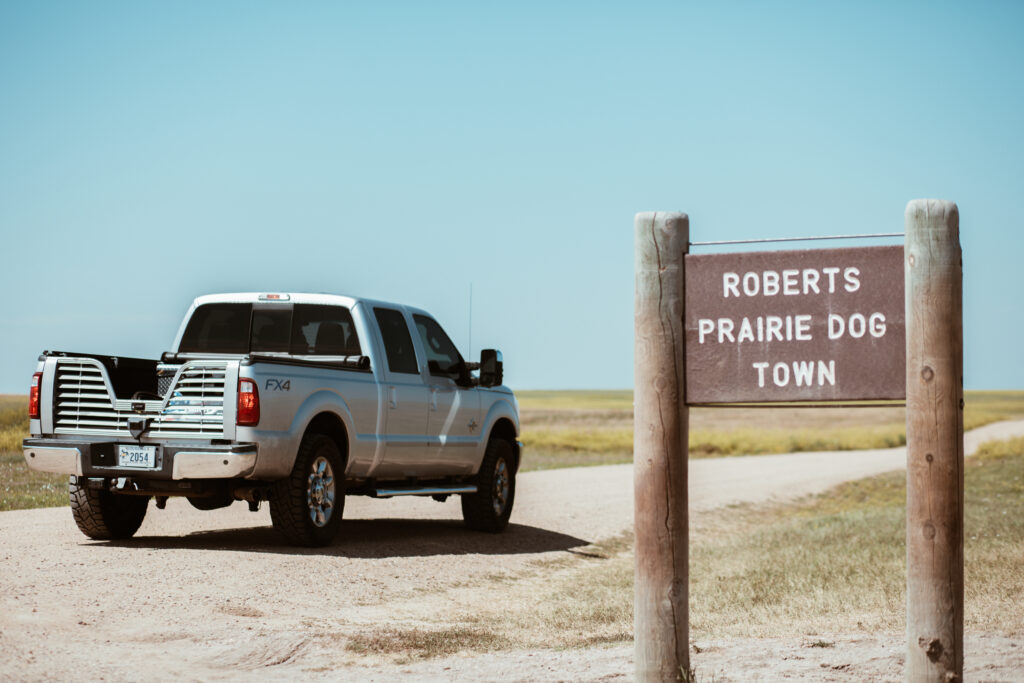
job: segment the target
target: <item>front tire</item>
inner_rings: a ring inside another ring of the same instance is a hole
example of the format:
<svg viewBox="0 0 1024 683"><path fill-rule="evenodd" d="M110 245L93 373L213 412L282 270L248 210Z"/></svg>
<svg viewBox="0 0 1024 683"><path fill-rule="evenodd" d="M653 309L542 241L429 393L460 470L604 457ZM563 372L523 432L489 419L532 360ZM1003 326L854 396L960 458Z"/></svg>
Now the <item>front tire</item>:
<svg viewBox="0 0 1024 683"><path fill-rule="evenodd" d="M505 439L492 439L488 444L481 467L476 479L477 493L462 495L462 508L465 525L472 529L495 533L503 531L507 527L513 505L515 493L515 467L513 446Z"/></svg>
<svg viewBox="0 0 1024 683"><path fill-rule="evenodd" d="M141 496L117 494L104 489L95 489L80 485L76 477L71 477L69 484L69 501L74 520L82 533L95 540L127 539L133 536L141 525L146 513L149 500L149 496Z"/></svg>
<svg viewBox="0 0 1024 683"><path fill-rule="evenodd" d="M322 434L308 434L302 440L291 475L276 484L270 503L270 509L273 526L290 544L311 547L325 546L330 543L336 535L341 521L344 504L344 473L342 456L334 440Z"/></svg>

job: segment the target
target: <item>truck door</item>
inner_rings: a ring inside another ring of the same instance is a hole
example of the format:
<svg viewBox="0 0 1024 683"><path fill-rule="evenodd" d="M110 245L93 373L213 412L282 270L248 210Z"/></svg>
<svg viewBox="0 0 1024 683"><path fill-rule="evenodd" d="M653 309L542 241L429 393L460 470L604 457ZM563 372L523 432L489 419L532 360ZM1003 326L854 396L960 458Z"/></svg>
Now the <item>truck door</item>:
<svg viewBox="0 0 1024 683"><path fill-rule="evenodd" d="M439 472L471 474L475 468L481 436L481 404L479 392L476 388L459 386L455 378L459 373L451 371L464 361L457 349L443 329L436 321L426 315L414 314L413 318L422 350L426 357L428 366L427 384L430 389L428 420L428 440L426 464Z"/></svg>
<svg viewBox="0 0 1024 683"><path fill-rule="evenodd" d="M423 379L405 314L400 310L374 306L374 314L381 336L386 356L384 399L386 405L385 442L383 459L372 475L379 478L400 478L420 476L427 443L427 408L430 392Z"/></svg>

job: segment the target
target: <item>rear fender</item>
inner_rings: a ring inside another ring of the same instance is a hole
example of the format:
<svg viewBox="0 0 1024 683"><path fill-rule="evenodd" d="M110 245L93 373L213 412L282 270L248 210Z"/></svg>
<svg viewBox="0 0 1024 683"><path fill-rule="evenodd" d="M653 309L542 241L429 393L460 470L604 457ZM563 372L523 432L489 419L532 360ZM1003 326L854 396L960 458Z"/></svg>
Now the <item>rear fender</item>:
<svg viewBox="0 0 1024 683"><path fill-rule="evenodd" d="M367 451L372 461L373 443L368 449L361 447L355 436L354 423L350 408L342 395L328 390L320 390L310 395L299 407L287 432L243 427L237 427L239 441L256 441L259 445L259 455L251 478L264 479L278 479L288 476L292 470L301 440L313 420L320 414L329 413L339 418L349 436L347 469L365 457L362 451Z"/></svg>

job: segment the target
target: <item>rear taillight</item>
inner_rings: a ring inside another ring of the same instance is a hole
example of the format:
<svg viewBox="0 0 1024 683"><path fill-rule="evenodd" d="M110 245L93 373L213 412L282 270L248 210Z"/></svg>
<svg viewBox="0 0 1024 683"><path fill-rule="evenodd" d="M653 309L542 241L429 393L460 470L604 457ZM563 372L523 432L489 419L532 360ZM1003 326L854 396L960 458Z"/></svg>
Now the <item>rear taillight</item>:
<svg viewBox="0 0 1024 683"><path fill-rule="evenodd" d="M257 386L254 380L243 378L238 381L238 394L236 420L236 424L242 426L254 426L258 424L260 419L260 406Z"/></svg>
<svg viewBox="0 0 1024 683"><path fill-rule="evenodd" d="M40 395L42 372L36 372L33 376L30 388L29 401L29 419L40 419Z"/></svg>

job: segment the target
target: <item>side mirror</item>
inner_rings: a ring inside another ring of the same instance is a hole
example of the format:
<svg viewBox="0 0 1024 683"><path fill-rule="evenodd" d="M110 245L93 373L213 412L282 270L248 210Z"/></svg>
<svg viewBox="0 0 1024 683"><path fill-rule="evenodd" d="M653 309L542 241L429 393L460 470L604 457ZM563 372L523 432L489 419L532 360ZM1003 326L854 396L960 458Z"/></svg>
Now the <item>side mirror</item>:
<svg viewBox="0 0 1024 683"><path fill-rule="evenodd" d="M501 352L493 349L486 349L481 351L480 364L479 384L484 387L499 386L503 383L503 364Z"/></svg>

